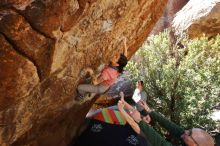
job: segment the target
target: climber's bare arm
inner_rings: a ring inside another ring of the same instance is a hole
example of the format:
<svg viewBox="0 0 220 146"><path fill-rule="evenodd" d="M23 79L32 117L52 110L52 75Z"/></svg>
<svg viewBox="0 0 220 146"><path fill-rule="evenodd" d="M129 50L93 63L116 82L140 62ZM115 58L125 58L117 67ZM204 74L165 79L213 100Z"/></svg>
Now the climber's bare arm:
<svg viewBox="0 0 220 146"><path fill-rule="evenodd" d="M127 40L126 36L123 40L124 44L124 48L123 53L127 58L127 51L128 49L127 44Z"/></svg>
<svg viewBox="0 0 220 146"><path fill-rule="evenodd" d="M140 127L139 126L131 116L124 110L124 106L125 106L123 102L120 100L119 100L118 104L118 108L119 110L126 120L136 133L140 134Z"/></svg>
<svg viewBox="0 0 220 146"><path fill-rule="evenodd" d="M97 85L103 82L104 81L102 77L96 77L95 75L93 76L92 77L92 83L95 85Z"/></svg>
<svg viewBox="0 0 220 146"><path fill-rule="evenodd" d="M124 105L124 108L128 110L130 112L132 112L136 109L133 107L124 100L124 93L121 91L119 95L120 95L121 99L121 101Z"/></svg>

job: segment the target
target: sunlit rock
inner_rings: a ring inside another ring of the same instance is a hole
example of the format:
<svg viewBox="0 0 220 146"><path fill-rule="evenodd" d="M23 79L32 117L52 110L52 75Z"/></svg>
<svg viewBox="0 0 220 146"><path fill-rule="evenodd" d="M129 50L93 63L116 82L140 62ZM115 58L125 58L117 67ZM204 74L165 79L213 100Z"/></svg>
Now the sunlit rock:
<svg viewBox="0 0 220 146"><path fill-rule="evenodd" d="M177 13L173 21L172 27L173 26L177 35L181 35L184 31L185 32L192 38L199 37L203 36L203 34L207 36L207 37L211 37L216 35L220 33L220 0L191 0L184 6L182 10Z"/></svg>

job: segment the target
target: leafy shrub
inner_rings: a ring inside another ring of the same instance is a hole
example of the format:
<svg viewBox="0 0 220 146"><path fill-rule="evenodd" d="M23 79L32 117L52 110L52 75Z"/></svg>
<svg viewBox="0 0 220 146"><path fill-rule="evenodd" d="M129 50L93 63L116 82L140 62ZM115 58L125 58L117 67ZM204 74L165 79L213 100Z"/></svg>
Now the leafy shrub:
<svg viewBox="0 0 220 146"><path fill-rule="evenodd" d="M191 40L187 38L182 39L181 44L181 48L177 46L172 47L168 36L169 32L166 31L158 35L149 37L143 46L137 51L136 56L127 66L127 68L132 74L128 77L134 82L140 79L144 81L145 85L145 89L149 98L148 103L155 109L171 119L173 121L185 127L185 128L198 127L204 128L208 130L212 130L216 129L217 121L213 121L210 117L213 111L213 106L220 103L220 35L208 41L208 38L204 37L197 39Z"/></svg>

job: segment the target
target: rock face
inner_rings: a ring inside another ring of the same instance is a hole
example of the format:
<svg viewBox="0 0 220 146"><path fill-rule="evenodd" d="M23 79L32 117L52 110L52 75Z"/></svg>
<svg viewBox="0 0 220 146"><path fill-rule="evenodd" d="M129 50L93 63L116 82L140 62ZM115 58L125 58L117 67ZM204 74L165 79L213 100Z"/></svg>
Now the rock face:
<svg viewBox="0 0 220 146"><path fill-rule="evenodd" d="M182 7L190 0L168 0L165 11L164 11L163 15L156 24L151 33L153 35L159 34L158 33L163 31L165 29L170 27L174 17L177 12L182 9Z"/></svg>
<svg viewBox="0 0 220 146"><path fill-rule="evenodd" d="M183 33L181 32L186 32L191 38L200 37L204 34L208 37L211 37L216 35L220 33L220 0L191 0L184 6L182 10L178 12L173 21L172 25L177 35L181 35Z"/></svg>
<svg viewBox="0 0 220 146"><path fill-rule="evenodd" d="M139 48L161 15L166 4L167 0L139 0L135 1L129 0L47 0L2 0L0 3L0 100L0 145L5 146L18 146L22 145L33 146L48 146L52 145L61 146L66 146L72 139L76 138L78 129L88 111L95 100L90 100L80 103L75 101L76 88L79 83L79 73L82 68L86 66L90 66L96 69L102 64L107 64L113 54L121 50L123 45L121 38L128 37L129 57Z"/></svg>

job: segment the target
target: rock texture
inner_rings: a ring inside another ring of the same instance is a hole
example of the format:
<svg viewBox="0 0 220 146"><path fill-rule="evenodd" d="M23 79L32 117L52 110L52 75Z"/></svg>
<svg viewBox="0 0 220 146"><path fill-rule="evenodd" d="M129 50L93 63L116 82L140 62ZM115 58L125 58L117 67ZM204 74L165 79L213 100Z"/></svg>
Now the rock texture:
<svg viewBox="0 0 220 146"><path fill-rule="evenodd" d="M171 27L171 24L175 15L178 11L182 9L182 7L190 0L168 0L165 11L164 11L163 15L156 24L151 33L153 35L159 34L161 32L170 27Z"/></svg>
<svg viewBox="0 0 220 146"><path fill-rule="evenodd" d="M191 0L184 6L182 10L177 13L173 21L172 25L177 35L181 35L183 33L181 32L186 32L191 38L200 37L204 34L208 37L212 37L220 33L220 0Z"/></svg>
<svg viewBox="0 0 220 146"><path fill-rule="evenodd" d="M121 50L123 45L122 38L127 36L129 51L129 57L139 48L161 15L166 4L166 0L104 0L36 0L2 0L0 3L0 100L0 145L5 146L18 146L22 145L31 146L66 146L72 139L76 138L79 127L95 99L90 100L80 103L75 101L76 88L80 81L79 77L79 73L82 68L86 66L90 66L96 69L102 64L107 64L113 54Z"/></svg>

